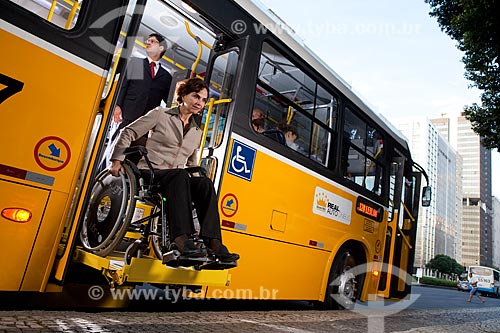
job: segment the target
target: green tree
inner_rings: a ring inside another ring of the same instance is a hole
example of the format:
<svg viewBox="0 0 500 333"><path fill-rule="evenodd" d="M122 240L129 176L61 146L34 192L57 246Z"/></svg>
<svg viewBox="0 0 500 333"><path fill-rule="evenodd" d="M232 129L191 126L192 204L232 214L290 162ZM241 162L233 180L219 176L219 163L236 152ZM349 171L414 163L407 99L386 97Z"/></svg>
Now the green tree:
<svg viewBox="0 0 500 333"><path fill-rule="evenodd" d="M496 148L500 151L500 23L499 15L500 11L500 1L496 0L425 0L431 7L430 15L436 18L442 30L457 42L457 48L465 53L462 60L465 66L465 77L474 83L470 84L482 90L481 99L481 106L475 103L464 107L466 116L470 121L475 132L482 137L482 142L484 146L491 149Z"/></svg>
<svg viewBox="0 0 500 333"><path fill-rule="evenodd" d="M426 264L426 267L432 269L436 270L442 273L449 274L455 274L460 275L463 270L463 266L459 264L456 260L446 255L438 254Z"/></svg>

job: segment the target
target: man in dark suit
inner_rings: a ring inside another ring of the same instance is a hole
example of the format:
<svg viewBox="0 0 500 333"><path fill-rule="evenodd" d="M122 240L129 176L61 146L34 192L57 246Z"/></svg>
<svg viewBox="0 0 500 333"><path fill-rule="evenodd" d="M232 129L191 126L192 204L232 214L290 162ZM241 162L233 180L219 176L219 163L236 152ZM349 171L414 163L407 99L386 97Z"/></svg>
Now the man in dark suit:
<svg viewBox="0 0 500 333"><path fill-rule="evenodd" d="M123 78L123 83L120 90L114 112L114 120L117 124L121 120L119 130L161 104L161 100L167 101L168 93L171 85L172 77L166 69L162 67L159 61L166 51L167 44L164 38L158 34L154 33L149 35L145 43L146 45L147 58L143 59L137 58L131 58L128 63ZM116 134L120 131L116 131Z"/></svg>

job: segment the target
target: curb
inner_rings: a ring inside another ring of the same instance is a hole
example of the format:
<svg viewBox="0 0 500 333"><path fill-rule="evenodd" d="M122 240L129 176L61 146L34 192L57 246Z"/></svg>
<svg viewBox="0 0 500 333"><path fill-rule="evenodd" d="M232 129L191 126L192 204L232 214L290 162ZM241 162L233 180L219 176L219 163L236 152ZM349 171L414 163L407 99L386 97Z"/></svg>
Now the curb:
<svg viewBox="0 0 500 333"><path fill-rule="evenodd" d="M428 287L433 288L450 289L457 289L457 287L433 285L429 284L419 283L413 282L412 284L412 288L414 286Z"/></svg>

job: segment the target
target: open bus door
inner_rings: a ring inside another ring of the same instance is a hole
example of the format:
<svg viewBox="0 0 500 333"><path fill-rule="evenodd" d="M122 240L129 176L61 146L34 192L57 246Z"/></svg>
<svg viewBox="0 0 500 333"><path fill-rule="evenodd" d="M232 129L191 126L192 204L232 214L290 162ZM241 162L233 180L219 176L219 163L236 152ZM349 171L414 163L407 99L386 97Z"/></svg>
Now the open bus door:
<svg viewBox="0 0 500 333"><path fill-rule="evenodd" d="M201 159L200 164L207 171L207 175L214 181L215 188L218 189L222 176L222 167L229 142L234 106L234 101L236 97L236 79L241 50L246 47L244 40L227 42L223 36L219 35L218 40L218 44L211 50L210 59L207 69L207 76L206 81L209 85L210 89L210 93L202 123L205 127L203 139L204 148L200 156Z"/></svg>
<svg viewBox="0 0 500 333"><path fill-rule="evenodd" d="M92 181L96 176L98 172L98 159L104 149L109 121L107 121L117 90L117 82L114 76L119 69L124 67L127 58L132 53L132 49L125 44L122 49L121 43L125 40L117 40L115 44L114 59L111 64L110 72L112 73L105 89L98 112L95 118L91 137L87 145L85 160L78 182L74 198L59 245L58 255L55 261L50 280L46 291L60 291L65 281L68 270L75 257L78 257L76 250L80 222L84 215L82 212L90 196L90 192ZM122 12L118 13L122 19L116 28L125 35L134 36L139 28L143 13L146 0L139 0L135 2L127 3L127 7L121 7ZM130 19L127 17L131 15Z"/></svg>
<svg viewBox="0 0 500 333"><path fill-rule="evenodd" d="M392 158L390 170L389 206L386 230L386 235L383 258L383 263L379 285L379 296L386 298L391 297L391 282L394 277L393 275L393 267L396 240L398 223L400 216L401 204L401 200L403 189L403 181L405 158L396 151L394 156Z"/></svg>
<svg viewBox="0 0 500 333"><path fill-rule="evenodd" d="M165 267L160 260L151 260L151 258L133 258L129 265L122 258L111 255L104 258L85 251L78 247L73 246L72 254L62 258L58 264L55 277L59 284L73 281L74 271L79 272L81 267L99 274L92 274L100 281L109 282L110 285L122 288L145 282L160 285L165 284L193 286L226 286L230 280L229 271L177 269ZM185 21L187 41L195 40L199 46L199 52L192 66L173 74L174 79L183 79L187 76L207 76L211 78L207 81L210 85L210 99L206 106L201 126L204 130L203 143L206 148L199 154L207 156L201 160L203 167L214 167L208 172L213 180L217 165L217 159L212 154L216 147L223 148L223 136L228 137L226 129L228 122L229 110L239 56L235 46L229 45L223 50L213 50L213 46L222 46L217 43L213 45L191 31L191 22L186 16ZM127 34L134 37L143 19L142 10L135 10ZM210 49L209 64L206 70L198 65L207 48ZM83 217L85 204L83 196L78 206L75 221ZM109 119L109 108L113 103L106 103L105 119ZM78 235L77 230L73 229L71 235ZM166 10L174 12L172 8L165 5ZM70 272L71 278L66 278L67 272ZM223 151L219 160L223 160L224 155ZM111 94L107 101L114 99ZM147 16L147 7L143 17ZM90 183L90 178L84 183Z"/></svg>
<svg viewBox="0 0 500 333"><path fill-rule="evenodd" d="M395 156L392 161L390 182L390 206L386 237L383 267L379 287L379 295L388 298L403 298L411 292L411 275L413 271L418 216L420 201L421 178L423 174L428 184L428 178L422 167L401 156ZM430 186L425 186L423 192L422 205L426 207L430 205ZM413 166L419 172L412 172Z"/></svg>
<svg viewBox="0 0 500 333"><path fill-rule="evenodd" d="M391 280L390 297L403 298L411 292L411 275L413 272L413 266L415 251L415 246L419 205L421 178L421 174L413 172L409 178L405 176L404 181L403 199L401 204L402 208L401 217L398 222L394 250L393 266L399 269L398 279L394 278Z"/></svg>

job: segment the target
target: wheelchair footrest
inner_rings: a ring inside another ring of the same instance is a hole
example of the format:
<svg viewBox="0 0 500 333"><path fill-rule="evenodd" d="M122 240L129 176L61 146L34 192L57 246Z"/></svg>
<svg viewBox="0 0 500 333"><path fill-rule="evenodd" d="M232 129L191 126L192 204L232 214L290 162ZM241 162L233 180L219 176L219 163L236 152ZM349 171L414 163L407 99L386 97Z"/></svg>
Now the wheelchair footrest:
<svg viewBox="0 0 500 333"><path fill-rule="evenodd" d="M208 259L207 257L194 257L184 256L177 250L172 250L163 254L162 263L170 267L180 267L178 266L187 267L196 266L201 265L207 263Z"/></svg>

